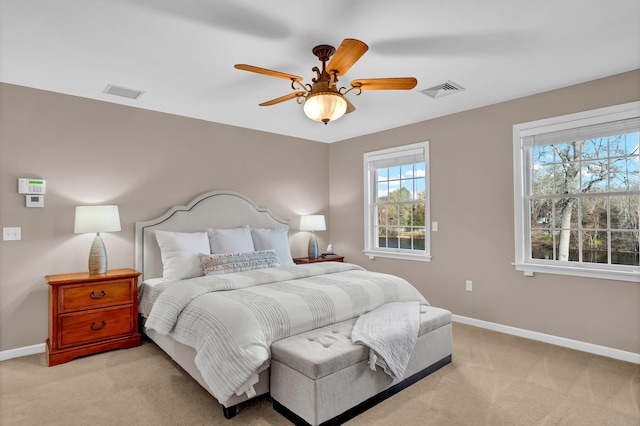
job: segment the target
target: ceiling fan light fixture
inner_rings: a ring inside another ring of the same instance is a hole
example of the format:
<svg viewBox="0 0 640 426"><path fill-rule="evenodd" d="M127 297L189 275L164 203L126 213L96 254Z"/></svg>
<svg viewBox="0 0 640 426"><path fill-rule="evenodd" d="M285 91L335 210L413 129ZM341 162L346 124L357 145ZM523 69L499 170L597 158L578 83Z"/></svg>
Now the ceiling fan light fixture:
<svg viewBox="0 0 640 426"><path fill-rule="evenodd" d="M303 109L307 117L315 121L323 122L326 126L328 122L337 120L345 114L347 107L347 102L341 94L334 92L317 92L315 93L310 93L306 98Z"/></svg>
<svg viewBox="0 0 640 426"><path fill-rule="evenodd" d="M274 77L289 80L294 92L259 104L259 106L269 106L293 99L299 104L304 103L303 109L308 118L327 124L338 119L347 113L352 113L356 108L344 95L354 90L354 95L359 95L364 90L412 90L417 84L417 79L412 77L363 79L353 80L349 89L337 86L338 78L343 76L369 48L365 43L357 39L345 38L337 50L331 45L317 45L312 51L322 63L322 69L316 66L311 69L316 72L316 77L312 79L313 84L302 84L303 77L245 64L235 64L234 68Z"/></svg>

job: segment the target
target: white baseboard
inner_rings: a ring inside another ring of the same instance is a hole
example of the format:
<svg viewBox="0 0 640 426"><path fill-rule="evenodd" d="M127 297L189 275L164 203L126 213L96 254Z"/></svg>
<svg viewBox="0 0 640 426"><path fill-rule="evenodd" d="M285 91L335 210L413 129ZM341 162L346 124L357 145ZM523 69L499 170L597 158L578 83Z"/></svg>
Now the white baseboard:
<svg viewBox="0 0 640 426"><path fill-rule="evenodd" d="M45 352L45 343L40 344L18 348L4 351L0 351L0 361L36 354Z"/></svg>
<svg viewBox="0 0 640 426"><path fill-rule="evenodd" d="M516 336L547 343L559 346L608 357L633 363L640 364L640 354L607 347L561 337L509 326L462 316L454 314L452 316L453 321Z"/></svg>

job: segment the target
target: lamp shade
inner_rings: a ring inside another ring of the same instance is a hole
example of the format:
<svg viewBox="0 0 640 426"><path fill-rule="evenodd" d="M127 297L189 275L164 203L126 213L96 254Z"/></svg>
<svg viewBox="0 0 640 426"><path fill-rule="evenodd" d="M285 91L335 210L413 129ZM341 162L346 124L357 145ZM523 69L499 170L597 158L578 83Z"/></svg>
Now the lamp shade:
<svg viewBox="0 0 640 426"><path fill-rule="evenodd" d="M97 206L76 206L75 213L74 233L89 233L112 232L121 231L118 205L99 205Z"/></svg>
<svg viewBox="0 0 640 426"><path fill-rule="evenodd" d="M326 230L326 227L324 215L307 215L301 216L300 225L300 231L322 231Z"/></svg>
<svg viewBox="0 0 640 426"><path fill-rule="evenodd" d="M341 117L345 114L347 107L347 103L341 94L332 92L319 92L317 93L308 95L303 108L306 115L313 120L323 122L326 124L330 121L334 121Z"/></svg>

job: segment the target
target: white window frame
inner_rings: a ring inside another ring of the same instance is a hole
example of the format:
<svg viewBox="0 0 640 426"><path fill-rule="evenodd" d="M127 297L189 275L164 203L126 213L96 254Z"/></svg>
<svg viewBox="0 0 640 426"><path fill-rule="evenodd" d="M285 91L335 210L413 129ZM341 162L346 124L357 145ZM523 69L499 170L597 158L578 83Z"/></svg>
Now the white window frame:
<svg viewBox="0 0 640 426"><path fill-rule="evenodd" d="M515 232L515 260L513 264L518 271L522 271L527 276L533 276L535 272L624 281L640 282L640 268L626 265L609 265L553 261L553 263L544 260L532 259L530 253L530 236L528 230L530 222L530 212L528 206L526 189L530 178L527 162L528 156L525 138L542 134L590 126L615 121L640 117L640 101L630 103L525 123L518 124L513 126L514 198Z"/></svg>
<svg viewBox="0 0 640 426"><path fill-rule="evenodd" d="M427 141L417 143L370 152L364 153L363 157L364 163L364 241L364 248L363 253L371 259L378 257L419 261L430 261L432 257L430 248L431 234L430 208L431 200L430 194L429 157L429 145ZM392 160L396 158L406 157L413 155L420 155L425 164L425 250L414 250L377 247L376 218L375 209L373 205L377 188L377 182L375 178L375 170L371 170L370 163L381 160Z"/></svg>

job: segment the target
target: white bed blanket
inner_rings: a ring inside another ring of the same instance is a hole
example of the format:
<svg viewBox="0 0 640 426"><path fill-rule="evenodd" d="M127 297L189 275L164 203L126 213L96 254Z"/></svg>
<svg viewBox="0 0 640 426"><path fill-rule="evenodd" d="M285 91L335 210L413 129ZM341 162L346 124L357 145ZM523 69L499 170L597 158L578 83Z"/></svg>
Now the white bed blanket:
<svg viewBox="0 0 640 426"><path fill-rule="evenodd" d="M376 370L376 365L382 367L385 372L395 380L402 380L406 368L417 340L420 324L420 302L397 302L385 304L358 318L352 330L351 339L354 343L362 344L369 347L370 353L369 365L372 370Z"/></svg>
<svg viewBox="0 0 640 426"><path fill-rule="evenodd" d="M352 264L336 262L325 262L315 264L290 266L214 276L207 276L156 285L149 296L153 306L144 326L161 334L169 334L178 341L194 348L197 354L195 362L208 386L219 401L224 402L270 359L270 347L273 342L306 331L359 316L386 303L413 301L428 304L422 295L404 279L391 275L366 271L360 267Z"/></svg>

